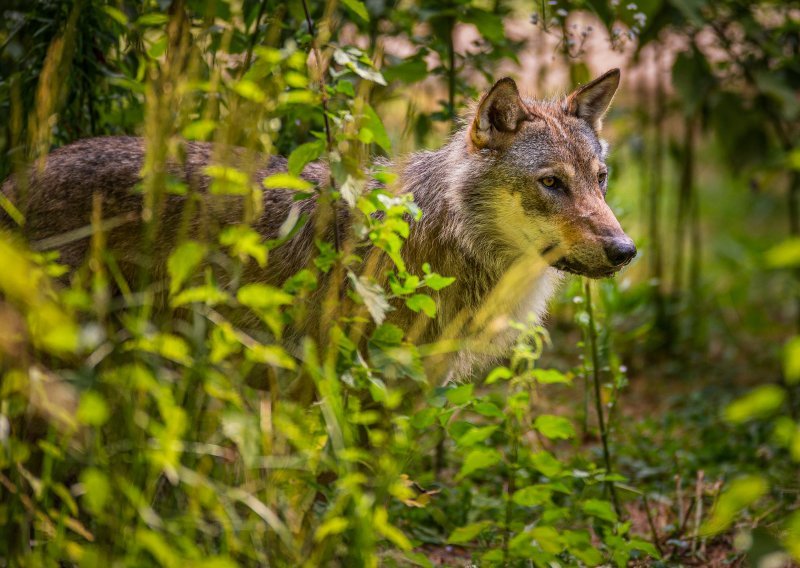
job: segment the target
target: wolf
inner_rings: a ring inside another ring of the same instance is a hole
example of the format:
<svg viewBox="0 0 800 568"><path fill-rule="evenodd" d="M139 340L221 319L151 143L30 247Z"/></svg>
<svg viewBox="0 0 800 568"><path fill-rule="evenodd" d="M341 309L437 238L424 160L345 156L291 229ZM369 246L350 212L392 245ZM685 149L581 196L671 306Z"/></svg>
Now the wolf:
<svg viewBox="0 0 800 568"><path fill-rule="evenodd" d="M415 152L391 165L399 177L394 192L411 193L424 215L412 224L402 253L409 272L421 275L424 262L440 274L457 277L453 284L434 293L438 317L429 321L398 303L388 319L413 333L415 342L454 339L457 356L447 364L453 375L466 375L479 359L502 356L515 336L508 323L530 316L540 322L565 272L599 279L613 275L636 256L636 248L605 201L608 183L607 144L600 138L602 122L620 83L620 69L612 69L563 97L544 101L522 96L512 78L501 78L483 95L448 142L438 150ZM142 251L143 196L133 189L141 182L145 150L144 140L134 137L97 137L78 141L49 153L42 168L31 168L24 186L12 177L3 184L2 193L24 213L24 234L36 248L57 247L62 261L74 269L85 262L89 249L89 226L98 195L106 223L105 241L127 276L147 257L153 278L165 278L167 259L183 226L189 236L207 235L209 231L242 222L246 205L243 197L211 195L206 167L217 160L213 144L187 141L182 162L169 164L169 174L182 180L201 201L196 214L186 217L187 196L168 194L159 215L159 231L147 251ZM310 264L316 254L314 220L320 209L317 196L297 202L291 189L265 190L260 215L250 224L265 239L274 239L289 215L306 214L311 219L293 237L272 251L265 269L249 262L243 278L280 287L288 278ZM251 177L254 184L288 167L284 157L256 158ZM353 215L341 206L322 238L332 240L335 233L348 234ZM326 164L320 161L307 164L301 177L324 188L330 175ZM244 149L226 151L228 164L244 164L248 155ZM322 292L311 297L309 313L321 314ZM320 324L311 317L294 332L301 336ZM383 273L389 262L385 257L375 273ZM458 343L471 336L472 344Z"/></svg>

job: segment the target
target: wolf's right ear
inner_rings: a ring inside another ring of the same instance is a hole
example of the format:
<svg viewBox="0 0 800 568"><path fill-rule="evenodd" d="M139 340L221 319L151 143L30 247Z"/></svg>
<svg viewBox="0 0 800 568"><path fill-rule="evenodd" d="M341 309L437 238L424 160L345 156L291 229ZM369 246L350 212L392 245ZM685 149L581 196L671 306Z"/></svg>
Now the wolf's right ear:
<svg viewBox="0 0 800 568"><path fill-rule="evenodd" d="M576 90L567 97L564 104L565 111L588 122L597 133L601 130L603 118L608 109L620 83L620 70L616 68L608 71L599 77Z"/></svg>
<svg viewBox="0 0 800 568"><path fill-rule="evenodd" d="M498 81L480 101L469 131L469 135L472 142L478 149L488 148L497 149L508 146L513 139L514 134L518 132L523 122L530 119L530 114L526 106L520 97L517 86L513 79L506 77Z"/></svg>

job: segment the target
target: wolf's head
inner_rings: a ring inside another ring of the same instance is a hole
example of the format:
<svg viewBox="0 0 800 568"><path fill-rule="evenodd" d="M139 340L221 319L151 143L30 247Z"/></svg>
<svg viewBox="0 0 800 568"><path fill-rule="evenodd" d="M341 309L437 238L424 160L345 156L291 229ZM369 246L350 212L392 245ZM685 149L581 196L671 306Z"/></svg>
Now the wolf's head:
<svg viewBox="0 0 800 568"><path fill-rule="evenodd" d="M480 207L483 219L491 225L490 231L513 249L527 253L535 251L549 259L556 268L594 278L610 276L632 260L636 254L634 243L625 233L605 200L608 172L605 162L606 147L599 137L603 117L618 87L621 72L615 68L560 100L545 102L521 98L515 82L509 78L499 80L480 101L466 133L468 150L481 162L480 170L471 183L473 204Z"/></svg>

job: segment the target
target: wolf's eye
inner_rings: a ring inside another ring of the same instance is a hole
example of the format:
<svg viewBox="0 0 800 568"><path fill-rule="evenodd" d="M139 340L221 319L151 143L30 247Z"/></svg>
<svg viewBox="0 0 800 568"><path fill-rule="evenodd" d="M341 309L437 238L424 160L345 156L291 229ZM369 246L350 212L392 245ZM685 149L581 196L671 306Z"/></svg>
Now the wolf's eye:
<svg viewBox="0 0 800 568"><path fill-rule="evenodd" d="M562 183L561 183L560 179L554 176L545 176L539 180L542 185L549 189L558 189L562 187Z"/></svg>
<svg viewBox="0 0 800 568"><path fill-rule="evenodd" d="M607 172L600 172L598 175L598 181L601 186L604 186L607 180Z"/></svg>

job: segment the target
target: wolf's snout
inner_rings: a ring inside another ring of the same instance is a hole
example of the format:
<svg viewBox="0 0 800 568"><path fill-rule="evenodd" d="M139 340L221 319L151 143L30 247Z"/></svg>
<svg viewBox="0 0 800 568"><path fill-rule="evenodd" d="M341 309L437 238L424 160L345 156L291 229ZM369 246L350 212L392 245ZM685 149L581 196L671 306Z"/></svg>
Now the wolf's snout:
<svg viewBox="0 0 800 568"><path fill-rule="evenodd" d="M605 252L609 260L613 266L620 266L628 263L636 256L637 250L632 240L627 237L616 238L609 240L604 247Z"/></svg>

